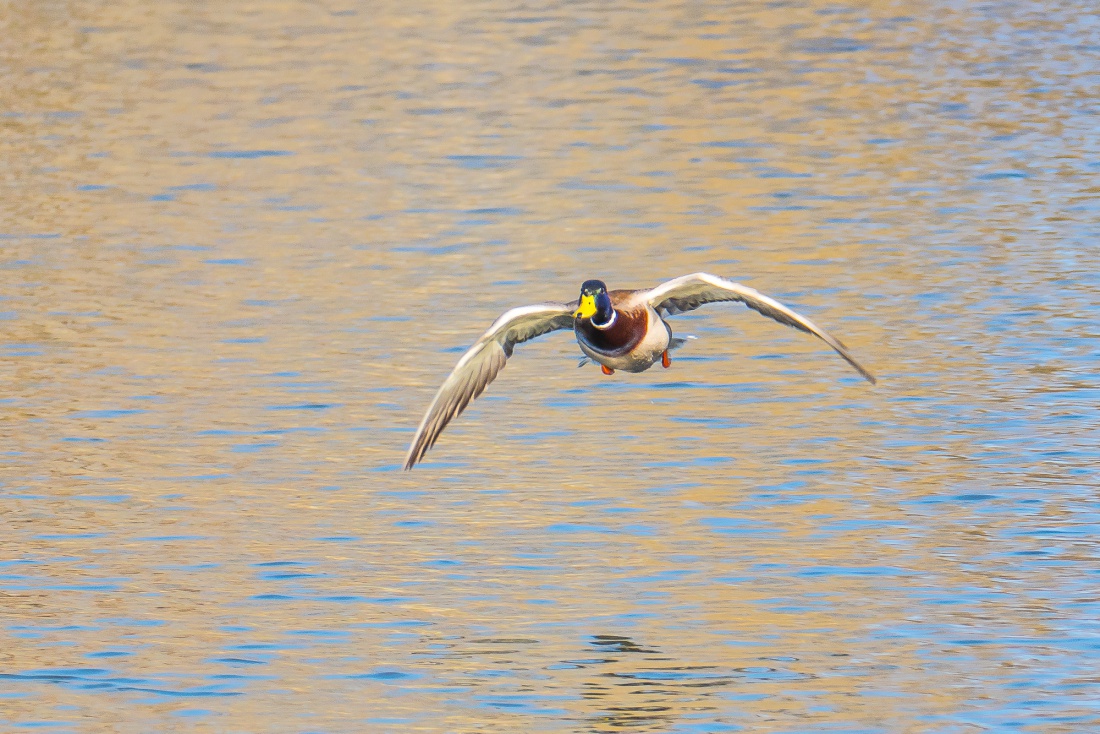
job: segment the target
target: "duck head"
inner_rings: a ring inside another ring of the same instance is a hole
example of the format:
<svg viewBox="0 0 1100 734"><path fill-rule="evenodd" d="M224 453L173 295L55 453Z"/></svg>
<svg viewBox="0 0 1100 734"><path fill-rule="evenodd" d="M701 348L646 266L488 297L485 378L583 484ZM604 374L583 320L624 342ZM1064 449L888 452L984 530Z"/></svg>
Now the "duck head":
<svg viewBox="0 0 1100 734"><path fill-rule="evenodd" d="M578 307L573 313L574 318L590 319L593 325L599 328L608 328L614 321L616 315L605 284L598 280L588 280L582 284Z"/></svg>

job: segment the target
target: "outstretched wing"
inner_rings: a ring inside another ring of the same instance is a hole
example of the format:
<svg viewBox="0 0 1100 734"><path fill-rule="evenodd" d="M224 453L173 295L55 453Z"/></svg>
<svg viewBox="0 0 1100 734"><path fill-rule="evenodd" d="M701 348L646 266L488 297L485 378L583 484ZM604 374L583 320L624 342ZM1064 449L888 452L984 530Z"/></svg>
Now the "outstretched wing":
<svg viewBox="0 0 1100 734"><path fill-rule="evenodd" d="M572 314L577 305L551 303L514 308L504 313L462 357L439 389L424 416L411 443L404 466L409 471L434 444L448 423L463 412L469 402L479 396L504 367L515 345L552 331L572 328L574 321Z"/></svg>
<svg viewBox="0 0 1100 734"><path fill-rule="evenodd" d="M648 291L639 291L638 297L643 298L662 316L679 314L696 309L707 303L726 301L739 301L754 310L779 322L816 336L830 346L862 376L874 385L875 377L854 359L842 343L812 322L779 302L751 288L720 277L705 273L695 273L670 280Z"/></svg>

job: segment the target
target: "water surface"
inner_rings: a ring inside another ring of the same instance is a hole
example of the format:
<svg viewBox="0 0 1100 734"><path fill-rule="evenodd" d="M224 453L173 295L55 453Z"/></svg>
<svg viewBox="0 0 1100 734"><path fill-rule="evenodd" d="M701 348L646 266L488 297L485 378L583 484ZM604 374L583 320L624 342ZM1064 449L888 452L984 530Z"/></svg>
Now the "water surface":
<svg viewBox="0 0 1100 734"><path fill-rule="evenodd" d="M1088 731L1100 726L1096 479L1098 312L1096 77L1100 30L1089 2L571 3L537 7L503 3L105 3L76 0L0 9L0 126L6 172L0 180L0 365L4 378L0 491L0 729L49 731L854 732ZM676 318L674 329L697 336L668 369L604 378L563 334L523 346L499 379L411 474L397 470L422 410L463 349L505 308L540 300L570 300L587 277L636 288L699 269L727 275L790 303L840 336L881 379L873 389L818 343L733 305Z"/></svg>

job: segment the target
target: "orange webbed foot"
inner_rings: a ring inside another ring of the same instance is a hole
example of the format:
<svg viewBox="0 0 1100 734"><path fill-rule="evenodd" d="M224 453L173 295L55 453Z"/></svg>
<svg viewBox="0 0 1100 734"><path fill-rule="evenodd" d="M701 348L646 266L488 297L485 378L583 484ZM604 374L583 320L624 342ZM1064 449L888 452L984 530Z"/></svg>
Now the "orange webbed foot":
<svg viewBox="0 0 1100 734"><path fill-rule="evenodd" d="M665 350L662 355L662 364L663 368L669 368L671 364L671 359L668 350Z"/></svg>
<svg viewBox="0 0 1100 734"><path fill-rule="evenodd" d="M604 374L610 376L614 374L615 370L610 368L605 365L601 365L601 369Z"/></svg>

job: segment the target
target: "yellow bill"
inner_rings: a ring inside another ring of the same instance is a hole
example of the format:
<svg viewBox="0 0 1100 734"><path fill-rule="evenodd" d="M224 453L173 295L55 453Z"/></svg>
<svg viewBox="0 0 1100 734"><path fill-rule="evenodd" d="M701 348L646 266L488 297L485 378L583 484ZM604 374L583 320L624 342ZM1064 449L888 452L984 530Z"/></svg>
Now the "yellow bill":
<svg viewBox="0 0 1100 734"><path fill-rule="evenodd" d="M597 313L597 309L595 297L590 295L584 295L580 298L579 307L573 313L573 317L590 318Z"/></svg>

